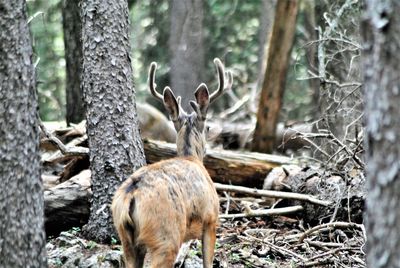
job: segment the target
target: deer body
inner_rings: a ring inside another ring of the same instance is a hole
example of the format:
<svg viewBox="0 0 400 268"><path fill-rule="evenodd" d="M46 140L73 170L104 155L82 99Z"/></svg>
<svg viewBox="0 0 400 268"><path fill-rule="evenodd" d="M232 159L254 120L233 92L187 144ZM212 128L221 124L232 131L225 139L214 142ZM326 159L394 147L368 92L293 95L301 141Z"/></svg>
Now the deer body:
<svg viewBox="0 0 400 268"><path fill-rule="evenodd" d="M220 81L220 89L209 97L208 88L203 84L199 86L195 94L197 100L190 103L195 112L188 114L180 107L180 97L176 98L168 87L164 88L163 96L155 91L154 78L156 65L152 64L150 69L149 80L150 89L153 95L163 101L177 132L177 157L142 167L130 176L118 189L115 194L112 205L113 220L123 246L126 268L142 268L146 252L150 253L151 267L156 268L162 267L171 268L182 243L191 239L202 239L203 267L212 267L219 207L218 196L212 181L202 162L205 151L205 133L204 129L207 109L210 102L215 99L216 94L222 94L224 81L224 70L218 59L216 63ZM232 80L230 75L230 85Z"/></svg>

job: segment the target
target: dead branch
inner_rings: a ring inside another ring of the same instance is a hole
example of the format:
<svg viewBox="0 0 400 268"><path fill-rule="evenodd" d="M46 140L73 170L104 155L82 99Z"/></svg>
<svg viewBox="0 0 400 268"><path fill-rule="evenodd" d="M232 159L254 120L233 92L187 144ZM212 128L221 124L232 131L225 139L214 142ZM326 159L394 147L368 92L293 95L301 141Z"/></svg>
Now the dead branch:
<svg viewBox="0 0 400 268"><path fill-rule="evenodd" d="M290 206L292 207L276 208L268 209L252 210L248 210L247 209L245 213L233 214L223 214L219 215L219 218L222 219L247 218L250 217L259 217L266 216L281 215L288 214L304 210L302 206Z"/></svg>
<svg viewBox="0 0 400 268"><path fill-rule="evenodd" d="M320 200L312 196L303 194L296 193L284 192L268 190L262 190L249 188L241 186L226 185L218 183L214 183L217 190L222 191L227 191L241 193L250 195L255 196L260 196L272 198L291 199L305 201L323 206L327 206L331 205L331 201L326 201Z"/></svg>
<svg viewBox="0 0 400 268"><path fill-rule="evenodd" d="M74 146L71 144L65 145L55 136L50 132L47 130L42 121L39 121L39 125L42 131L45 135L48 140L49 141L55 145L60 151L62 155L67 156L87 156L89 152L89 149L84 147L78 146ZM80 138L74 139L74 143L77 143L87 139L86 135L85 135ZM52 156L48 158L50 159L45 159L45 161L49 162L54 161L55 157L55 155Z"/></svg>
<svg viewBox="0 0 400 268"><path fill-rule="evenodd" d="M312 228L301 234L300 233L299 243L302 243L305 238L312 233L313 233L322 229L329 228L357 228L362 230L361 224L358 224L350 222L331 222L333 223L328 223L319 225Z"/></svg>

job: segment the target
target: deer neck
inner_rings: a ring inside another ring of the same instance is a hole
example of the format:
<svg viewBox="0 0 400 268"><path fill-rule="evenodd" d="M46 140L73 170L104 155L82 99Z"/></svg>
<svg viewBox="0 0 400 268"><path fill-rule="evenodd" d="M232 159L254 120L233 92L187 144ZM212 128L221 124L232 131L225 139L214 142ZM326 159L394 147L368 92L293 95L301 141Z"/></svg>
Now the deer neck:
<svg viewBox="0 0 400 268"><path fill-rule="evenodd" d="M205 140L204 133L200 133L197 129L193 128L190 126L184 126L179 132L177 136L177 152L178 156L189 157L193 157L203 161L205 153L205 146L206 142Z"/></svg>

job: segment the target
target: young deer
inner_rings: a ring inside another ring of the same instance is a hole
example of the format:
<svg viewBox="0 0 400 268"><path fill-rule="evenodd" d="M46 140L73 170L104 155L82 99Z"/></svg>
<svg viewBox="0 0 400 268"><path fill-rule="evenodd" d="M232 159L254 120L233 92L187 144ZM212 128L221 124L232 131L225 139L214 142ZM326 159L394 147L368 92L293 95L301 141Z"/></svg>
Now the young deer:
<svg viewBox="0 0 400 268"><path fill-rule="evenodd" d="M151 267L155 268L166 267L173 267L175 259L182 243L191 239L202 239L203 267L211 268L213 260L219 205L218 197L212 181L202 162L205 152L205 123L208 106L232 86L232 74L228 72L228 81L226 85L224 68L220 60L215 59L219 83L218 90L210 95L206 85L202 83L195 92L196 101L189 102L194 111L189 114L184 111L180 105L181 97L176 98L169 87L165 87L162 95L156 91L155 79L156 63L151 64L149 72L149 87L153 96L164 103L177 132L177 157L142 167L129 177L117 190L112 203L112 210L114 223L122 243L126 267L131 268L143 267L144 258L147 251L151 255Z"/></svg>

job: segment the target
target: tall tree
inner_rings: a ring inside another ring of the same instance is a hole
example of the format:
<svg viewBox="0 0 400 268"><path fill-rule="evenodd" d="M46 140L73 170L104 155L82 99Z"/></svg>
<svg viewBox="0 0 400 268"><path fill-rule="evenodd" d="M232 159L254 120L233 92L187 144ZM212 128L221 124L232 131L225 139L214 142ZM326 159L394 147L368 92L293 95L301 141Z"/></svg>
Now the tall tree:
<svg viewBox="0 0 400 268"><path fill-rule="evenodd" d="M258 68L259 72L257 82L257 86L259 89L262 85L265 73L266 63L266 58L265 56L267 52L272 25L274 20L274 16L276 1L274 0L262 0L261 12L260 17L260 24L258 36L258 42L259 46L258 53Z"/></svg>
<svg viewBox="0 0 400 268"><path fill-rule="evenodd" d="M203 26L203 0L193 0L189 1L171 0L170 11L170 29L169 48L171 57L170 70L170 83L172 88L176 94L182 97L182 105L184 109L190 110L189 101L192 97L193 91L202 81L204 70Z"/></svg>
<svg viewBox="0 0 400 268"><path fill-rule="evenodd" d="M135 170L145 164L143 146L139 134L131 67L129 37L128 5L126 0L109 1L105 0L90 0L82 2L83 70L83 89L86 106L88 139L90 151L90 163L92 175L92 188L93 194L91 204L91 210L88 224L83 229L88 238L101 242L110 241L111 236L115 234L112 224L109 206L116 187Z"/></svg>
<svg viewBox="0 0 400 268"><path fill-rule="evenodd" d="M400 148L398 144L400 140L400 105L400 84L399 67L400 57L399 53L400 47L400 19L398 15L400 11L400 2L396 0L367 0L363 25L364 52L364 76L365 86L364 91L366 135L365 143L366 149L366 169L368 194L367 199L366 227L367 231L367 261L368 267L381 268L398 267L400 262L400 211L398 207L400 200Z"/></svg>
<svg viewBox="0 0 400 268"><path fill-rule="evenodd" d="M25 0L0 0L0 7L0 126L0 221L0 267L46 267L44 220L44 206L42 185L40 175L39 140L35 71L32 60L32 46L27 21Z"/></svg>
<svg viewBox="0 0 400 268"><path fill-rule="evenodd" d="M84 119L84 109L83 96L81 86L82 60L82 45L81 36L82 32L81 28L82 26L80 14L80 4L81 0L63 0L62 10L63 24L66 66L66 120L68 125L71 123L78 123Z"/></svg>
<svg viewBox="0 0 400 268"><path fill-rule="evenodd" d="M257 115L257 121L253 139L252 149L255 151L271 153L274 148L276 127L281 107L286 79L286 73L290 57L291 47L292 49L298 7L297 0L279 0L276 5L275 17L269 44L267 59L267 65L265 73Z"/></svg>

